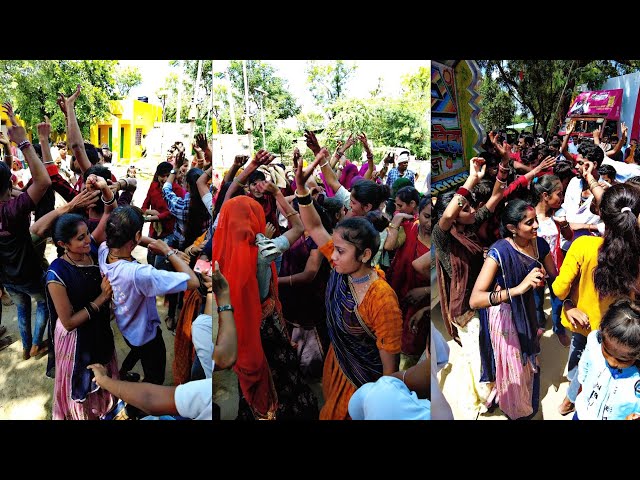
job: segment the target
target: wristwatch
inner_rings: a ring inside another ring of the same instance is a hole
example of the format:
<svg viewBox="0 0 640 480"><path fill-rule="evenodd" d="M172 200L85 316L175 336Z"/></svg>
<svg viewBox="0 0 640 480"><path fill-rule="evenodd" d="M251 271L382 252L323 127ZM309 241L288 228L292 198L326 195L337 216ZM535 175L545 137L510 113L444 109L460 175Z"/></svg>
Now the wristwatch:
<svg viewBox="0 0 640 480"><path fill-rule="evenodd" d="M225 305L219 306L217 308L218 313L220 313L224 311L229 311L233 312L234 310L234 308L229 304Z"/></svg>
<svg viewBox="0 0 640 480"><path fill-rule="evenodd" d="M175 175L176 174L176 170L175 169L171 169L170 174L171 174Z"/></svg>

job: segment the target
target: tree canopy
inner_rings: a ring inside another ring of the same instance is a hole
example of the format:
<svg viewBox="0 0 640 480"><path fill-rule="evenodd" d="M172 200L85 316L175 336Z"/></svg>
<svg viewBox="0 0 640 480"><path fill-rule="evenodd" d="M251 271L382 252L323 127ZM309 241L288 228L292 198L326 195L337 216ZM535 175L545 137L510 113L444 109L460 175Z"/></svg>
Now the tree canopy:
<svg viewBox="0 0 640 480"><path fill-rule="evenodd" d="M59 91L69 96L75 90L78 83L82 86L82 93L76 104L77 119L84 137L89 138L90 125L97 120L108 118L109 112L109 101L123 98L131 88L140 82L141 78L136 69L127 68L122 71L117 70L118 61L106 60L0 60L0 95L3 100L12 102L15 112L27 123L27 127L35 134L37 124L47 115L51 121L53 135L62 135L66 132L65 119L56 102Z"/></svg>
<svg viewBox="0 0 640 480"><path fill-rule="evenodd" d="M513 102L517 102L525 113L531 113L534 132L546 133L556 130L564 119L572 98L577 92L579 85L585 85L590 89L597 89L608 78L637 71L640 66L640 60L595 60L583 59L581 60L479 60L479 65L484 68L486 77L494 75L497 83L509 96ZM488 100L484 105L490 109L494 108ZM498 101L503 102L502 96L495 96Z"/></svg>

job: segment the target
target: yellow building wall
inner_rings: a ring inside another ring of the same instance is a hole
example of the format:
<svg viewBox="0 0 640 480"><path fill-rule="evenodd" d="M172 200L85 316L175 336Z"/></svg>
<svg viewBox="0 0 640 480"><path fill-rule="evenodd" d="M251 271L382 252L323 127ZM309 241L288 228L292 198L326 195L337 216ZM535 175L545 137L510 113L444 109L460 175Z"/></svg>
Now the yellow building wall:
<svg viewBox="0 0 640 480"><path fill-rule="evenodd" d="M112 135L111 150L116 154L118 158L130 163L135 160L140 158L142 153L142 140L140 145L134 145L136 129L141 129L143 136L149 133L153 128L156 122L160 122L162 118L162 107L137 100L111 101L112 122L102 121L91 127L91 142L98 146L104 143L109 144L109 128L112 128ZM124 137L120 139L121 128L124 128Z"/></svg>

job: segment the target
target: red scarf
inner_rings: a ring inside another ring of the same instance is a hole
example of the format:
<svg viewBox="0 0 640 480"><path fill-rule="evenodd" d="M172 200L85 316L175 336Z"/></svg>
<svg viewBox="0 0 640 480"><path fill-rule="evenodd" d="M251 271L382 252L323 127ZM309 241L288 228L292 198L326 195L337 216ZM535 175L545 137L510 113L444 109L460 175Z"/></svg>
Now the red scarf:
<svg viewBox="0 0 640 480"><path fill-rule="evenodd" d="M258 249L255 243L256 233L263 233L266 225L264 210L259 203L247 196L241 195L225 202L220 212L218 226L215 230L212 261L218 261L222 273L229 283L231 302L233 306L238 340L238 357L234 369L238 376L243 395L254 412L261 416L276 411L278 405L268 363L262 347L260 331L263 315L263 308L261 304L257 276L257 263ZM272 292L277 296L277 276L274 263L272 263Z"/></svg>

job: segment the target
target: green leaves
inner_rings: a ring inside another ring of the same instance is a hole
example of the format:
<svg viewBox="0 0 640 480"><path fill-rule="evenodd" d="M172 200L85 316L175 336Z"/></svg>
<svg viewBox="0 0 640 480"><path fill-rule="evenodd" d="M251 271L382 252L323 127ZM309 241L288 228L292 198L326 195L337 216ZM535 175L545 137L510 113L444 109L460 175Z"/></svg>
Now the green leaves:
<svg viewBox="0 0 640 480"><path fill-rule="evenodd" d="M16 113L27 123L27 128L31 130L37 139L36 125L43 120L44 115L48 115L52 125L52 138L64 134L66 129L64 116L56 104L58 91L68 95L74 92L77 84L82 84L82 94L76 104L76 113L83 135L88 139L90 126L97 120L106 118L109 114L109 101L114 95L117 60L1 60L0 65L0 76L3 80L0 93L3 99L10 100L14 105Z"/></svg>

